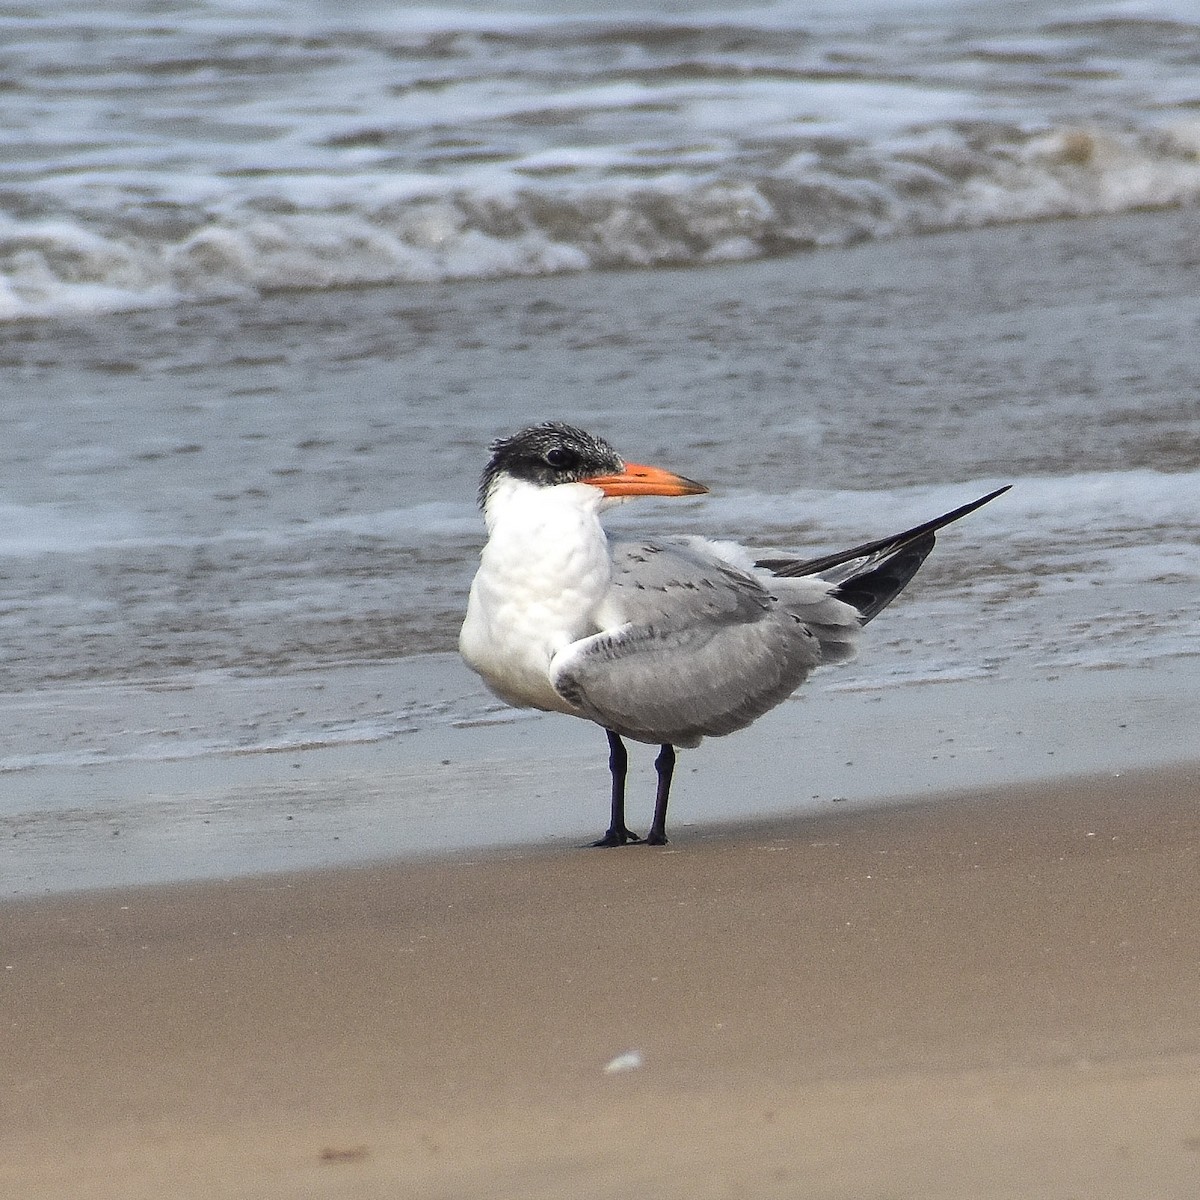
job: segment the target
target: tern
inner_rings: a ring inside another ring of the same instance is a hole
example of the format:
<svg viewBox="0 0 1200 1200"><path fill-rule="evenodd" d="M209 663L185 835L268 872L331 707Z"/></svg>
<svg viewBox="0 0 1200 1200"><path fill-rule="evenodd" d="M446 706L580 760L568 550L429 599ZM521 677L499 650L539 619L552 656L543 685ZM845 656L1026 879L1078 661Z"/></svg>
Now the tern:
<svg viewBox="0 0 1200 1200"><path fill-rule="evenodd" d="M754 556L745 546L697 537L608 537L601 523L602 512L634 496L699 496L706 486L664 469L626 461L603 439L566 424L548 421L493 442L478 494L487 532L460 636L460 654L494 694L511 705L563 713L593 721L607 731L611 780L611 821L597 847L641 842L625 823L626 738L658 746L656 802L646 844L663 845L676 750L742 729L793 694L815 667L853 657L863 628L904 589L933 547L936 531L1008 491L1007 486L897 535L815 559Z"/></svg>

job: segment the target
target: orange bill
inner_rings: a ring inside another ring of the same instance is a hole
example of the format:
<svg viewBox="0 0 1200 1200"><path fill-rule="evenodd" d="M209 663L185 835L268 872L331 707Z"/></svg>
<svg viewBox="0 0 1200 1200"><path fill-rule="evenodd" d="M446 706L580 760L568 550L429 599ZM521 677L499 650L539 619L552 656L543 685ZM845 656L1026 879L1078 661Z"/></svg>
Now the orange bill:
<svg viewBox="0 0 1200 1200"><path fill-rule="evenodd" d="M585 482L602 490L606 496L615 497L644 496L686 496L706 493L709 489L702 484L657 467L627 462L623 471L616 474L589 477Z"/></svg>

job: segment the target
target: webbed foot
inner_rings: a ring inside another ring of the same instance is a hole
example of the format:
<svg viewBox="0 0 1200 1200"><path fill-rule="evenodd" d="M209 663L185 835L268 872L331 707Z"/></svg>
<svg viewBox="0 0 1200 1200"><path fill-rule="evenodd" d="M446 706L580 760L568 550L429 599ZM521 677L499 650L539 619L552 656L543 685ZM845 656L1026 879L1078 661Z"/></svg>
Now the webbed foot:
<svg viewBox="0 0 1200 1200"><path fill-rule="evenodd" d="M610 827L601 838L591 843L591 847L613 847L636 843L641 843L643 839L623 825L618 827Z"/></svg>

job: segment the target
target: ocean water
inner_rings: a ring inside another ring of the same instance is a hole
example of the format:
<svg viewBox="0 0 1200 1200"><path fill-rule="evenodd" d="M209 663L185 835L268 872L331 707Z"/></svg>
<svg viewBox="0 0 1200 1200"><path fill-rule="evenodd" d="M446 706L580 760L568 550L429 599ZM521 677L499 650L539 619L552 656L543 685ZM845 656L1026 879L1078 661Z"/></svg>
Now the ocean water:
<svg viewBox="0 0 1200 1200"><path fill-rule="evenodd" d="M929 682L1142 665L1200 654L1200 419L1194 349L1200 314L1194 250L1200 213L1058 222L909 239L739 265L305 293L12 325L5 343L5 393L0 428L0 694L6 713L0 772L388 739L426 725L514 717L471 680L435 702L403 689L349 703L355 671L453 649L483 531L473 492L492 436L553 415L598 430L633 459L660 462L710 483L712 494L696 500L629 503L611 516L612 527L735 537L755 545L819 553L905 528L1007 482L1014 490L945 533L910 593L873 624L864 661L825 677L825 686L884 688ZM197 690L198 716L177 704L157 723L138 697L146 689ZM321 705L294 701L295 681L349 671Z"/></svg>
<svg viewBox="0 0 1200 1200"><path fill-rule="evenodd" d="M870 238L1054 216L1082 216L1193 203L1200 194L1200 12L1186 0L983 0L638 4L628 9L583 1L427 5L240 0L0 4L0 62L5 118L0 135L0 319L119 310L281 289L484 278L743 260Z"/></svg>
<svg viewBox="0 0 1200 1200"><path fill-rule="evenodd" d="M396 745L417 734L519 721L450 660L482 530L473 495L490 439L534 420L565 418L608 436L629 458L660 462L711 484L706 498L625 506L613 526L734 537L758 546L820 553L912 525L1006 482L1014 490L944 534L911 592L872 625L864 660L809 685L831 694L914 695L942 685L1021 686L1071 677L1114 697L1131 672L1200 667L1200 286L1200 18L1188 3L903 3L658 6L623 14L593 5L148 4L0 6L0 68L6 117L0 139L0 816L16 854L46 835L21 884L33 890L55 856L63 805L100 813L108 768L183 762L216 779L235 756L283 777L306 749ZM370 804L428 805L391 778ZM152 773L137 785L151 798L167 786Z"/></svg>

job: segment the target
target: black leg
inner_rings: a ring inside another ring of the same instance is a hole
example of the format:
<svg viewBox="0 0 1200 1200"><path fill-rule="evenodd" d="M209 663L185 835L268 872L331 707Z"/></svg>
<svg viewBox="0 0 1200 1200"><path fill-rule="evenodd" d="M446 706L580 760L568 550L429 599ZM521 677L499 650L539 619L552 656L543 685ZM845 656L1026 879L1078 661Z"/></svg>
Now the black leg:
<svg viewBox="0 0 1200 1200"><path fill-rule="evenodd" d="M626 827L624 816L626 779L628 760L627 751L619 735L610 730L606 730L610 750L609 761L612 783L610 825L604 836L592 844L598 847L618 846L642 840Z"/></svg>
<svg viewBox="0 0 1200 1200"><path fill-rule="evenodd" d="M646 840L648 845L667 845L666 826L666 817L670 790L676 759L674 748L671 744L663 744L655 763L658 779L655 810L653 821Z"/></svg>

